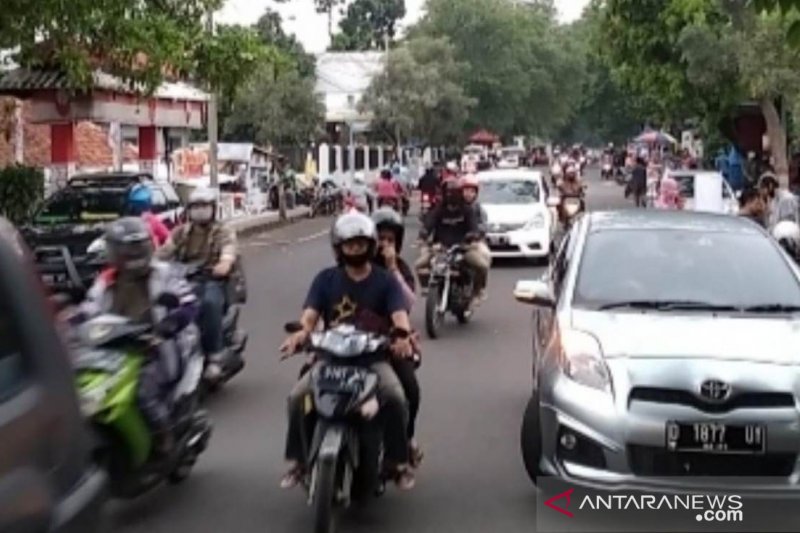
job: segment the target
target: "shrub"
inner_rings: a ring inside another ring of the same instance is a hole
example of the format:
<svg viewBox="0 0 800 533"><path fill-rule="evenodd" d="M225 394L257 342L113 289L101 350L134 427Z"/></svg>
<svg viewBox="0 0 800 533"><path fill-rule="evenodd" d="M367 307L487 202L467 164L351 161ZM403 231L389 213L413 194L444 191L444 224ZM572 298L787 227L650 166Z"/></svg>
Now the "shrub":
<svg viewBox="0 0 800 533"><path fill-rule="evenodd" d="M0 214L16 224L24 223L30 218L43 199L44 191L44 176L42 171L36 168L17 165L0 170Z"/></svg>

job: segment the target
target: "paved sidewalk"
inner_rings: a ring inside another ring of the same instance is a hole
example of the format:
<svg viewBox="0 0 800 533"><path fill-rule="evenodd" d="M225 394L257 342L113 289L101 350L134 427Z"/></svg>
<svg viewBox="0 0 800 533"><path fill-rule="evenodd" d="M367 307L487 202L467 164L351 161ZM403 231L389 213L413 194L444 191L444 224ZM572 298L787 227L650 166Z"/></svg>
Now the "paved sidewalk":
<svg viewBox="0 0 800 533"><path fill-rule="evenodd" d="M261 214L255 215L243 216L229 219L225 222L235 230L238 235L247 235L267 230L282 224L277 211L268 211ZM301 206L287 211L288 223L307 217L310 209L306 206Z"/></svg>

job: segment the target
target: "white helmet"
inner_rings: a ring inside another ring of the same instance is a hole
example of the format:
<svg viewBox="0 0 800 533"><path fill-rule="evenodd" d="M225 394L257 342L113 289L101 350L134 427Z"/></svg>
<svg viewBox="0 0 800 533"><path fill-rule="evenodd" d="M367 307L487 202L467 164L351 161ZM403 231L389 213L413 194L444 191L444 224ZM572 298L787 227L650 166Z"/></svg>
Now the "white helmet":
<svg viewBox="0 0 800 533"><path fill-rule="evenodd" d="M454 172L458 172L459 168L457 164L455 162L451 161L446 164L446 169L449 171Z"/></svg>
<svg viewBox="0 0 800 533"><path fill-rule="evenodd" d="M356 184L363 185L365 182L365 176L363 172L356 172L353 176L353 183Z"/></svg>
<svg viewBox="0 0 800 533"><path fill-rule="evenodd" d="M197 187L189 195L187 203L189 206L199 204L216 204L217 198L217 191L209 187Z"/></svg>
<svg viewBox="0 0 800 533"><path fill-rule="evenodd" d="M187 211L188 219L192 222L203 224L208 224L216 218L216 204L218 196L216 190L208 187L198 187L192 191L188 198L187 207Z"/></svg>
<svg viewBox="0 0 800 533"><path fill-rule="evenodd" d="M776 225L772 231L773 238L794 258L800 258L800 226L796 223L792 221L781 221Z"/></svg>

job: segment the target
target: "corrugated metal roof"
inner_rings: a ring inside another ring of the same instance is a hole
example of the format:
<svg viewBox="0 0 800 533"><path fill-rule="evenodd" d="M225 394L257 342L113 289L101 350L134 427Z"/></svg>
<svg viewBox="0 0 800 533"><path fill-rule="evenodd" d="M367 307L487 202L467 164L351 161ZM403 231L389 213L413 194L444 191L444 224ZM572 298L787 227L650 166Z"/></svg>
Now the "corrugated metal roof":
<svg viewBox="0 0 800 533"><path fill-rule="evenodd" d="M17 93L36 90L57 89L64 89L69 86L66 75L59 71L37 70L20 68L0 74L0 92ZM208 101L207 93L190 85L182 83L163 83L155 92L155 96L159 98L195 101ZM93 88L131 94L137 91L117 77L101 71L95 71L93 75Z"/></svg>

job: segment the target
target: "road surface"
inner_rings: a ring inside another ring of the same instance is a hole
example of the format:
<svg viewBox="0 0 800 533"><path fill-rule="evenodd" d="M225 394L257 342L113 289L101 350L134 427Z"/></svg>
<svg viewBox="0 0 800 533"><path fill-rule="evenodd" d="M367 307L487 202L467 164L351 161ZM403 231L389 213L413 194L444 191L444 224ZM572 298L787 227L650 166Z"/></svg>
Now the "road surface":
<svg viewBox="0 0 800 533"><path fill-rule="evenodd" d="M468 326L459 326L450 317L440 340L423 342L424 362L419 374L423 398L417 434L426 454L414 491L404 494L392 489L365 509L348 514L340 530L355 533L485 533L489 531L519 533L535 531L535 492L524 471L519 448L519 428L530 388L530 309L514 302L511 294L516 280L539 277L543 269L524 262L501 262L491 270L489 298ZM188 481L177 487L166 486L133 502L114 503L110 512L115 533L298 533L312 530L311 513L301 490L283 491L277 485L286 468L282 460L285 428L285 398L296 377L301 361L278 362L277 348L284 337L282 324L297 318L310 281L319 269L333 262L328 237L329 220L308 220L243 242L250 297L242 322L250 334L246 370L209 402L215 426L209 450L202 456ZM623 206L622 189L614 183L599 183L596 171L590 176L589 209L602 209ZM423 308L419 304L411 317L418 328L423 326ZM412 241L418 229L414 220L408 229ZM407 247L405 257L410 260L415 252Z"/></svg>

